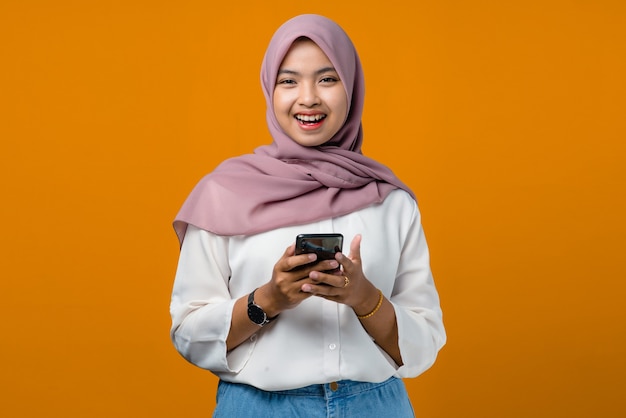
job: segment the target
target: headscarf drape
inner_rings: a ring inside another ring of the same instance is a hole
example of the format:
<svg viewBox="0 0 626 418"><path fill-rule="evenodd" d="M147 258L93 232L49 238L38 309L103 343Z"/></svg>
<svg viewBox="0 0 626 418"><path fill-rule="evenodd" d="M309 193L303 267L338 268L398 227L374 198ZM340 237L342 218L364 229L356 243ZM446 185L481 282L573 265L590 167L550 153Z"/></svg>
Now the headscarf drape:
<svg viewBox="0 0 626 418"><path fill-rule="evenodd" d="M361 154L363 135L361 120L364 102L364 79L360 60L352 42L342 28L331 20L322 16L309 14L295 17L286 22L276 31L269 44L261 68L261 82L267 105L266 118L273 143L257 148L253 153L226 160L199 182L187 198L174 221L174 227L181 244L188 224L221 235L250 235L286 226L303 224L339 216L382 202L393 189L402 188L413 196L410 189L396 177L389 168ZM319 46L333 64L344 86L349 104L347 120L337 133L325 144L315 147L304 147L292 140L281 128L274 113L272 99L279 67L293 42L300 37L309 38Z"/></svg>

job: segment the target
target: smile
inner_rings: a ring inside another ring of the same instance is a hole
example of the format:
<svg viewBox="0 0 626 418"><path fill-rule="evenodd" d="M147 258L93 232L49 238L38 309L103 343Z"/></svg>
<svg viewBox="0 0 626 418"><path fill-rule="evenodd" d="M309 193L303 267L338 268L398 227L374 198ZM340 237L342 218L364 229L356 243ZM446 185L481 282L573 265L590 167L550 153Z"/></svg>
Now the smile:
<svg viewBox="0 0 626 418"><path fill-rule="evenodd" d="M314 125L319 123L328 116L324 114L309 115L305 115L297 114L299 115L295 115L295 119L301 124L306 125Z"/></svg>

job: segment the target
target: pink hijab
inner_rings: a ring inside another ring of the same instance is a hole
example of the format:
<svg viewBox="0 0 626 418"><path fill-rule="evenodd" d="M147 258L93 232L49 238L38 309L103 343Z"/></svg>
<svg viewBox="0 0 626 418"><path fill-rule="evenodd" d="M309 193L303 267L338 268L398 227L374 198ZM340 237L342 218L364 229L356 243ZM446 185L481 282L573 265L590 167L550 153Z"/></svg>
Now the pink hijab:
<svg viewBox="0 0 626 418"><path fill-rule="evenodd" d="M393 189L401 188L414 195L387 167L363 155L361 151L362 135L361 119L364 102L364 79L359 57L349 37L337 24L325 17L309 14L295 17L283 24L276 32L271 40L262 63L261 80L267 105L266 118L273 142L269 145L259 147L253 153L226 160L197 184L184 203L174 221L174 228L182 244L188 223L221 236L249 235L287 226L303 224L339 216L382 202ZM346 122L329 142L317 147L304 147L293 141L280 127L273 111L272 99L278 70L286 53L294 41L303 36L313 40L330 59L343 83L350 105Z"/></svg>

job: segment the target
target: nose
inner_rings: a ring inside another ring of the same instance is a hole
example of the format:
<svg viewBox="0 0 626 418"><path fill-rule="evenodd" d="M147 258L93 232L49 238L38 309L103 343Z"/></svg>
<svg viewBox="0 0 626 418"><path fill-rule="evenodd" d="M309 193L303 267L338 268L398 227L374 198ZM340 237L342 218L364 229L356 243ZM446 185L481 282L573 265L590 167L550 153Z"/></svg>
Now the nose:
<svg viewBox="0 0 626 418"><path fill-rule="evenodd" d="M301 83L299 91L299 98L298 102L302 105L308 107L312 107L320 104L320 101L317 89L314 83Z"/></svg>

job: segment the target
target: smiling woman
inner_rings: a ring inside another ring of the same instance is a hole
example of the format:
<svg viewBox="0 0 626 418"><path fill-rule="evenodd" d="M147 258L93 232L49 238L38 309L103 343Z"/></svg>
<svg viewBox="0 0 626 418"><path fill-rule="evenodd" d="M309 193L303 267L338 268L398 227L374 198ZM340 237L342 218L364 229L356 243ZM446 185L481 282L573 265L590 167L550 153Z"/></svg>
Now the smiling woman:
<svg viewBox="0 0 626 418"><path fill-rule="evenodd" d="M215 417L271 416L275 417L316 416L379 416L410 417L414 414L402 378L416 377L432 365L446 340L439 300L432 276L419 210L412 191L386 167L361 153L361 119L364 97L363 76L356 50L345 32L331 20L317 15L300 15L282 25L271 40L262 65L262 82L267 104L267 120L274 143L256 149L254 153L227 160L200 181L186 201L174 223L182 247L171 302L172 325L171 336L178 351L191 362L216 374L220 378ZM331 260L317 259L315 254L297 254L292 240L301 233L339 233L351 239L348 255L338 251Z"/></svg>
<svg viewBox="0 0 626 418"><path fill-rule="evenodd" d="M273 97L273 109L280 126L294 141L303 146L316 146L324 144L334 136L344 123L348 112L348 102L347 93L342 82L327 56L314 42L306 38L299 38L293 44L287 53L279 69Z"/></svg>

